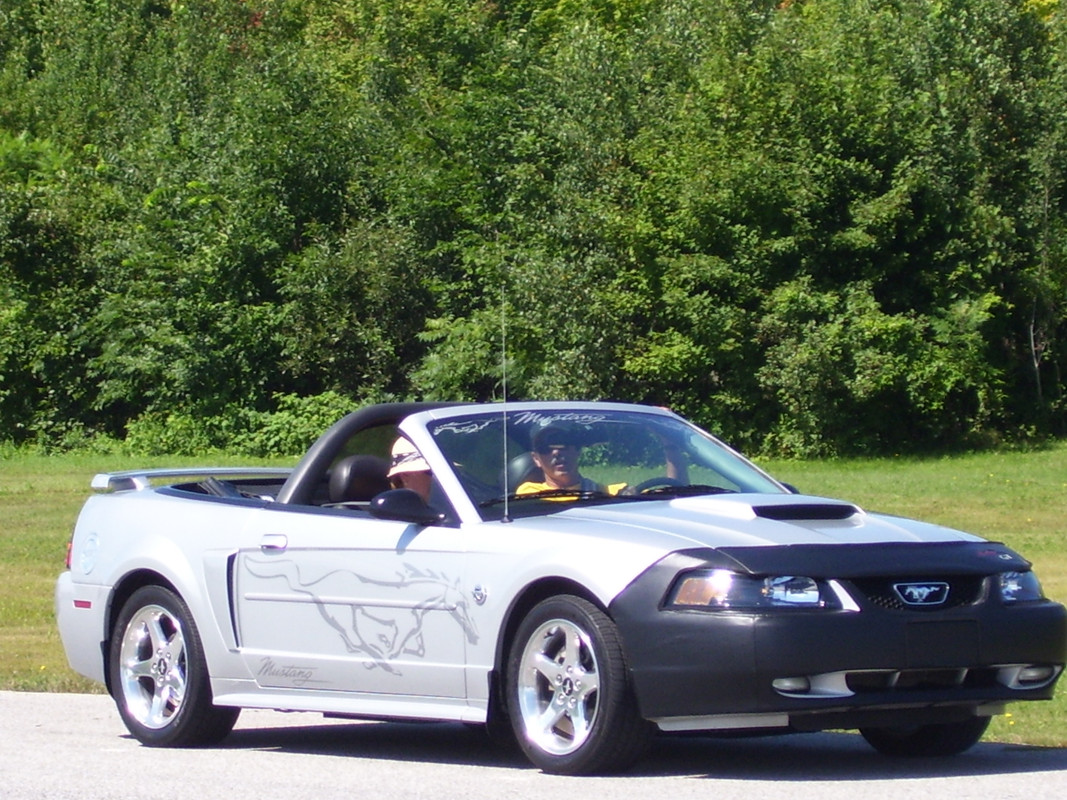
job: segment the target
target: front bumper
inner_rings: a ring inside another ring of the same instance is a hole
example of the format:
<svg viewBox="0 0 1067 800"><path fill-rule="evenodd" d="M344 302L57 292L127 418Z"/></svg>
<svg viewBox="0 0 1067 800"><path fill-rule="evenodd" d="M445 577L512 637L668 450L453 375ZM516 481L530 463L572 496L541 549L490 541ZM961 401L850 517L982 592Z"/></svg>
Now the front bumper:
<svg viewBox="0 0 1067 800"><path fill-rule="evenodd" d="M706 554L675 554L651 568L615 600L610 610L621 632L641 714L668 729L779 727L810 729L885 724L904 718L918 722L946 720L956 714L997 713L1006 701L1050 699L1067 655L1067 611L1049 600L1006 607L995 598L940 611L919 613L878 608L861 602L859 611L775 609L765 613L668 609L661 602L679 571L708 558Z"/></svg>

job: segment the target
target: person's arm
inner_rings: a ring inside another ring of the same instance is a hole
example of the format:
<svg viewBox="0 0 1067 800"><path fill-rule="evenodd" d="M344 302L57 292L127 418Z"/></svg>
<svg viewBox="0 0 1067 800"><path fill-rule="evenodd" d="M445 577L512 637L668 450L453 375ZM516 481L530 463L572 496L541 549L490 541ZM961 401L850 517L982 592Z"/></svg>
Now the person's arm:
<svg viewBox="0 0 1067 800"><path fill-rule="evenodd" d="M685 484L689 484L688 471L688 460L685 451L677 444L670 442L664 442L664 453L666 468L666 476Z"/></svg>

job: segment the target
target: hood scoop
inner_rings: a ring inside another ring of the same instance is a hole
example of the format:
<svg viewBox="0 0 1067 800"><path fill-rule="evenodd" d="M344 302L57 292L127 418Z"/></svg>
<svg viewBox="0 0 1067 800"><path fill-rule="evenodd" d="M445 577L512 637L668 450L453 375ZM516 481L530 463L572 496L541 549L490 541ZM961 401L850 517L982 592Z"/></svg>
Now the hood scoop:
<svg viewBox="0 0 1067 800"><path fill-rule="evenodd" d="M861 512L859 508L853 504L841 503L789 503L769 505L754 505L752 508L757 517L779 521L845 520Z"/></svg>

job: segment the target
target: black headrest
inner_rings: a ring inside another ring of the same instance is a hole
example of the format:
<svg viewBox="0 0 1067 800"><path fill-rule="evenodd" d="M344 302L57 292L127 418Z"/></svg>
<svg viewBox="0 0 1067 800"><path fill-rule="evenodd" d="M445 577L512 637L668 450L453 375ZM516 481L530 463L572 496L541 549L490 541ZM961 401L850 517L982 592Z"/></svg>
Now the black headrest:
<svg viewBox="0 0 1067 800"><path fill-rule="evenodd" d="M510 460L506 472L506 483L508 492L514 492L520 484L531 481L541 483L544 479L543 471L536 465L530 452L524 452Z"/></svg>
<svg viewBox="0 0 1067 800"><path fill-rule="evenodd" d="M369 501L378 494L392 488L391 484L387 476L388 463L385 459L369 455L352 455L341 460L330 470L329 489L330 503Z"/></svg>

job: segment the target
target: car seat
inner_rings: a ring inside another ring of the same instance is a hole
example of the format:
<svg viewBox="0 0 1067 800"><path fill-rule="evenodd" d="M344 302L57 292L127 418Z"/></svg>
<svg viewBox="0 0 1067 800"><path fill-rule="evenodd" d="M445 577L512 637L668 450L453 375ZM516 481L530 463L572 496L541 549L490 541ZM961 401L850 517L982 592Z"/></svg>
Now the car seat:
<svg viewBox="0 0 1067 800"><path fill-rule="evenodd" d="M544 482L544 473L534 461L531 452L524 452L509 461L505 475L501 476L501 483L505 483L508 493L514 493L518 486L527 482Z"/></svg>
<svg viewBox="0 0 1067 800"><path fill-rule="evenodd" d="M385 459L369 455L352 455L339 460L331 469L329 479L329 499L331 503L360 502L368 502L376 495L393 488L387 476L388 463Z"/></svg>

